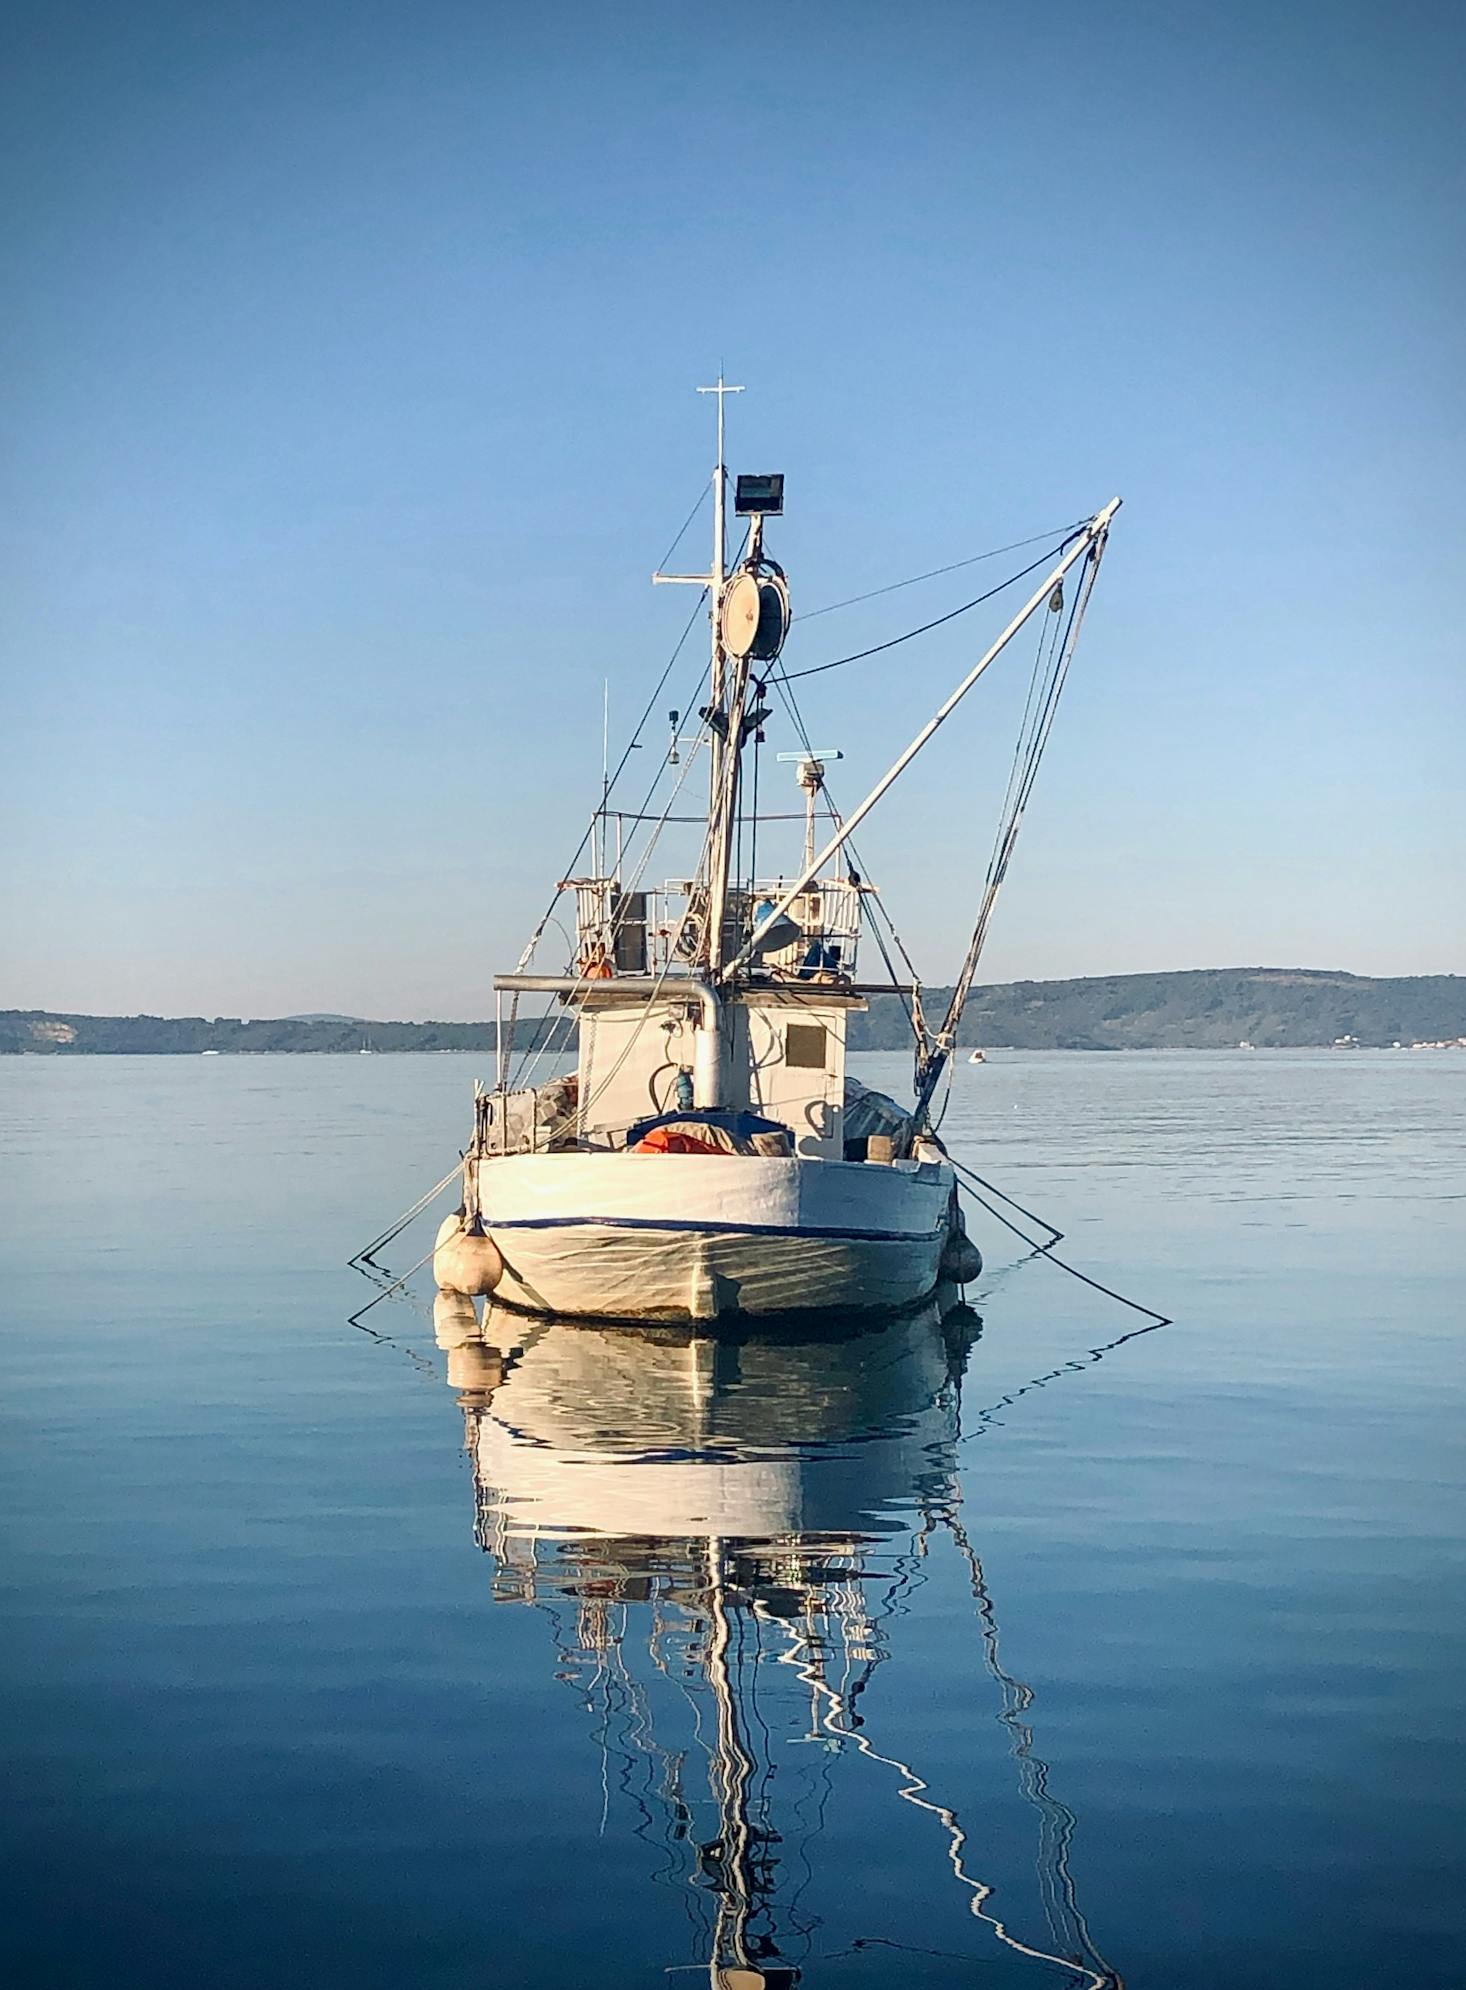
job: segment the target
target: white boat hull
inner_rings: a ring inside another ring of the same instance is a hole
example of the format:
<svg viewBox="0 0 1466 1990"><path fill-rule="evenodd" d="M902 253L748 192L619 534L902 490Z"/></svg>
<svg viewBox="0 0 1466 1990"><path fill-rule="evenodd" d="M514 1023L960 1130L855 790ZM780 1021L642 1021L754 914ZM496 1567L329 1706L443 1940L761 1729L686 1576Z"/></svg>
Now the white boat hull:
<svg viewBox="0 0 1466 1990"><path fill-rule="evenodd" d="M532 1312L612 1320L678 1321L896 1310L921 1303L938 1285L953 1179L950 1165L939 1157L884 1166L800 1157L571 1153L490 1158L478 1164L477 1195L484 1225L505 1264L495 1300Z"/></svg>

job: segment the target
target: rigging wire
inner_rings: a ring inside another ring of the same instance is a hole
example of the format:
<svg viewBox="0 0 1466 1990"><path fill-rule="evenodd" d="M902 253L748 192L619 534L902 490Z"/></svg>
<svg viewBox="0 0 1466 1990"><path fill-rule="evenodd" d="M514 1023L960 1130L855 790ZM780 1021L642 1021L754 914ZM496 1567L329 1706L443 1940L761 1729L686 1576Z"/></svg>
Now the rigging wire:
<svg viewBox="0 0 1466 1990"><path fill-rule="evenodd" d="M999 808L993 848L986 875L990 877L1001 846L1003 826L1020 783L1020 765L1023 761L1036 706L1041 706L1040 685L1046 693L1059 636L1060 622L1057 614L1051 612L1040 619L1038 639L1023 712L1015 741L1014 755L1003 797Z"/></svg>
<svg viewBox="0 0 1466 1990"><path fill-rule="evenodd" d="M1030 563L995 586L943 615L893 638L865 649L818 665L779 674L786 683L830 671L894 648L958 618L993 598L1010 586L1036 571L1062 552L1075 535L1072 530L1065 538Z"/></svg>
<svg viewBox="0 0 1466 1990"><path fill-rule="evenodd" d="M590 1110L602 1098L624 1065L650 1021L658 994L667 978L676 952L676 938L669 945L666 959L658 973L655 985L643 1007L641 1017L611 1069L596 1085L589 1088L585 1099L577 1101L577 1116L582 1129L586 1126ZM628 892L635 890L655 848L658 831L653 831L628 888ZM584 1008L584 998L578 1004L572 997L565 1005L558 1020L560 1025L579 1020ZM695 759L695 750L688 756L667 804L669 812ZM587 992L597 984L587 983Z"/></svg>
<svg viewBox="0 0 1466 1990"><path fill-rule="evenodd" d="M710 589L704 586L613 772L603 782L601 800L562 875L562 879L571 876L587 844L593 838L597 821L601 818L633 751L639 746L641 734L666 684L697 619L709 599ZM520 955L518 966L522 971L532 958L562 892L563 885L558 883L549 904ZM734 565L743 557L752 527L747 525L734 558ZM666 765L671 751L670 746L658 770L657 780ZM645 810L655 789L655 781L641 807ZM695 508L681 530L686 530L696 512ZM611 937L619 930L619 921Z"/></svg>
<svg viewBox="0 0 1466 1990"><path fill-rule="evenodd" d="M924 1029L918 1025L920 977L886 907L873 890L868 899L873 915L871 929L892 982L893 991L900 1002L919 1050L924 1040ZM811 741L794 693L782 677L774 677L772 681L798 734L806 754L813 757ZM909 973L909 984L914 993L909 1001L906 985L898 978L877 921L877 916L885 925ZM865 868L852 839L847 839L847 847L860 875L865 875ZM837 823L840 819L826 783L822 783L827 803Z"/></svg>
<svg viewBox="0 0 1466 1990"><path fill-rule="evenodd" d="M640 744L640 736L657 702L708 597L708 589L703 589L613 773L604 785L601 809L614 789L633 752ZM563 891L558 883L549 904L521 954L519 964L521 970L530 961ZM561 873L562 878L570 877L592 836L601 810L596 810L592 816L570 860Z"/></svg>
<svg viewBox="0 0 1466 1990"><path fill-rule="evenodd" d="M706 502L711 488L711 482L704 480L697 499L658 565L657 572L664 570L681 541Z"/></svg>
<svg viewBox="0 0 1466 1990"><path fill-rule="evenodd" d="M1056 528L949 564L809 611L802 611L798 618L802 623L810 620L970 566L1037 543L1051 541L1061 536L1064 543L1087 522L1082 520L1063 528Z"/></svg>
<svg viewBox="0 0 1466 1990"><path fill-rule="evenodd" d="M567 1004L553 1020L548 1031L541 1031L537 1041L527 1046L515 1067L512 1075L514 1087L519 1088L526 1083L542 1056L563 1050L568 1039L568 1024L578 1016L579 1010ZM647 842L627 890L623 895L623 903L635 889L655 848L658 838L670 815L671 809L707 735L701 729L686 754L680 774L664 809L648 836ZM638 817L647 819L650 802L670 762L674 746L669 743L654 774L638 811ZM556 894L538 928L536 939L521 957L522 965L546 926L552 922L553 907L561 894L558 887ZM626 916L624 911L613 923L609 942L613 948ZM709 666L705 663L700 666L697 682L692 692L693 700L698 697ZM567 972L574 968L574 950L567 941ZM584 850L586 837L579 846ZM557 1034L562 1040L556 1043Z"/></svg>
<svg viewBox="0 0 1466 1990"><path fill-rule="evenodd" d="M987 874L990 881L997 876L1004 856L1005 821L1022 810L1032 786L1062 686L1061 672L1066 669L1084 597L1086 575L1082 575L1075 587L1061 641L1059 613L1053 611L1045 618L1048 626L1041 629L1030 692L999 819L999 825ZM1057 600L1062 605L1061 591L1051 601Z"/></svg>
<svg viewBox="0 0 1466 1990"><path fill-rule="evenodd" d="M1108 1987L1121 1983L1118 1973L1097 1949L1078 1898L1069 1858L1077 1825L1075 1813L1048 1788L1049 1765L1036 1751L1034 1729L1027 1717L1034 1705L1034 1688L1005 1669L1000 1655L998 1621L983 1566L960 1518L957 1499L938 1512L967 1566L970 1590L978 1615L986 1671L999 1689L1002 1704L996 1718L1011 1737L1010 1756L1017 1766L1020 1793L1039 1816L1039 1838L1035 1861L1035 1872L1053 1946L1097 1970Z"/></svg>
<svg viewBox="0 0 1466 1990"><path fill-rule="evenodd" d="M577 1102L577 1110L582 1131L588 1131L588 1117L593 1107L601 1101L626 1063L632 1051L649 1025L655 1004L669 973L673 949L669 949L669 953L643 1006L641 1015L616 1061L598 1084L590 1088L584 1101ZM572 1011L568 1003L566 1013L579 1016L579 1009ZM677 983L673 983L673 991L675 995Z"/></svg>
<svg viewBox="0 0 1466 1990"><path fill-rule="evenodd" d="M1025 748L1020 731L1021 764L1015 789L1012 773L974 930L944 1018L929 1055L918 1065L917 1114L924 1115L940 1077L940 1062L950 1059L962 1015L985 944L992 914L1008 868L1073 657L1087 606L1096 581L1105 543L1103 532L1090 546L1074 589L1061 641L1049 650L1045 664L1045 624L1041 627L1035 671L1043 664L1041 690ZM1063 590L1060 582L1048 600L1049 617L1056 620L1063 607ZM1031 682L1029 706L1034 702Z"/></svg>
<svg viewBox="0 0 1466 1990"><path fill-rule="evenodd" d="M938 1820L948 1839L947 1861L955 1878L969 1891L969 1912L986 1924L1001 1943L1020 1956L1061 1966L1075 1972L1069 1979L1080 1990L1113 1990L1118 1980L1107 1970L1101 1972L1071 1956L1054 1953L1023 1941L1010 1927L1005 1912L999 1911L995 1884L970 1871L967 1864L969 1832L955 1807L939 1800L933 1788L907 1761L879 1750L852 1717L848 1697L808 1668L799 1670L799 1677L808 1679L813 1694L827 1703L818 1723L829 1734L853 1745L854 1750L865 1758L893 1769L901 1780L896 1797ZM793 1650L809 1644L792 1624L783 1627Z"/></svg>

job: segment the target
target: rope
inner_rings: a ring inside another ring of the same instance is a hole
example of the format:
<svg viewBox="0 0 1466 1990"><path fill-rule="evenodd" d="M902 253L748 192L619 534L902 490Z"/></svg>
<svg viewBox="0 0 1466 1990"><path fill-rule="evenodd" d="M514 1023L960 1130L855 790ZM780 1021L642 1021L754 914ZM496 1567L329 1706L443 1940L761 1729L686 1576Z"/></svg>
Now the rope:
<svg viewBox="0 0 1466 1990"><path fill-rule="evenodd" d="M592 1106L600 1101L620 1072L650 1021L654 1006L668 978L676 948L675 936L669 944L667 957L658 973L655 984L644 1005L640 1018L621 1053L598 1087L592 1091L581 1109L581 1127L583 1133L589 1126L588 1116ZM673 982L674 994L677 985Z"/></svg>
<svg viewBox="0 0 1466 1990"><path fill-rule="evenodd" d="M1050 1246L1062 1240L1064 1233L999 1189L965 1164L957 1161L948 1155L954 1170L982 1187L1035 1224L1050 1231ZM974 1200L982 1200L969 1188Z"/></svg>
<svg viewBox="0 0 1466 1990"><path fill-rule="evenodd" d="M550 1028L522 1053L512 1075L515 1089L526 1086L543 1056L556 1054L568 1047L568 1023L581 1012L568 1005L550 1020ZM629 885L624 889L623 898L626 903L639 884L662 830L671 816L672 807L708 734L701 729L684 757L681 771L660 817L656 819ZM651 820L647 812L652 798L668 766L673 748L669 743L644 796L638 818ZM521 967L526 963L561 894L558 890L531 943L521 958ZM625 914L612 923L610 939L612 949L625 921ZM568 971L574 968L574 950L566 934ZM693 695L697 695L708 668L702 665Z"/></svg>
<svg viewBox="0 0 1466 1990"><path fill-rule="evenodd" d="M563 878L570 877L594 832L595 825L640 739L640 735L656 704L707 599L706 588L700 595L613 773L603 789L601 809L595 811L570 860L560 873ZM531 960L562 893L558 885L544 913L520 957L519 966L522 970Z"/></svg>
<svg viewBox="0 0 1466 1990"><path fill-rule="evenodd" d="M641 1017L620 1055L597 1087L578 1103L578 1119L582 1133L587 1129L591 1107L601 1099L622 1068L648 1023L661 988L668 977L676 950L677 938L673 937L669 944L667 957L658 973L655 985L643 1007ZM661 824L652 833L628 888L628 893L636 888L655 847ZM696 752L695 748L688 755L667 803L668 812L692 766ZM580 1018L584 1011L584 997L578 1004L573 999L567 1003L558 1022L563 1023ZM587 983L587 994L606 985L601 983Z"/></svg>
<svg viewBox="0 0 1466 1990"><path fill-rule="evenodd" d="M702 508L708 497L712 484L708 481L704 481L700 488L698 497L658 565L658 572L664 570L685 534Z"/></svg>
<svg viewBox="0 0 1466 1990"><path fill-rule="evenodd" d="M871 930L911 1029L919 1053L925 1046L925 1028L921 1020L920 975L889 913L873 890L868 901L872 910ZM814 750L794 693L783 678L775 677L772 681L799 736L806 754L814 758ZM884 922L908 972L912 994L908 1004L906 987L898 978L876 921L877 917ZM847 849L857 868L856 875L864 875L865 867L851 839L847 839ZM832 817L838 826L841 819L825 781L821 783Z"/></svg>
<svg viewBox="0 0 1466 1990"><path fill-rule="evenodd" d="M956 571L1032 544L1053 541L1056 537L1065 541L1087 521L1080 520L1066 528L1056 528L949 564L810 611L802 611L798 619L803 622Z"/></svg>
<svg viewBox="0 0 1466 1990"><path fill-rule="evenodd" d="M1071 533L1065 539L993 588L939 617L882 643L823 664L780 674L784 682L792 682L816 674L820 674L889 650L954 620L990 600L1010 586L1052 561L1056 554L1062 553Z"/></svg>
<svg viewBox="0 0 1466 1990"><path fill-rule="evenodd" d="M1006 1670L1000 1656L998 1622L983 1566L960 1519L955 1501L938 1511L967 1566L970 1590L978 1615L986 1669L999 1689L1002 1705L996 1718L1011 1736L1010 1755L1017 1765L1020 1794L1039 1815L1039 1840L1036 1869L1051 1939L1058 1950L1083 1959L1112 1990L1122 1979L1096 1948L1080 1904L1068 1858L1078 1822L1072 1810L1048 1789L1049 1764L1036 1752L1034 1729L1026 1718L1035 1703L1033 1688Z"/></svg>
<svg viewBox="0 0 1466 1990"><path fill-rule="evenodd" d="M462 1173L463 1161L461 1157L451 1170L419 1199L390 1227L347 1261L349 1269L370 1266L379 1272L382 1268L374 1265L374 1253L391 1241L447 1187Z"/></svg>
<svg viewBox="0 0 1466 1990"><path fill-rule="evenodd" d="M925 1115L940 1077L941 1066L954 1049L961 1018L984 947L991 919L1010 862L1072 660L1105 545L1103 533L1091 545L1072 596L1061 642L1055 647L1046 622L1042 625L1024 720L1033 712L1026 750L1020 729L1019 753L1022 757L1016 787L1011 769L1005 803L971 940L931 1052L918 1070L917 1117ZM1034 712L1034 684L1044 685ZM1061 607L1061 596L1050 598L1051 610Z"/></svg>
<svg viewBox="0 0 1466 1990"><path fill-rule="evenodd" d="M1055 1368L1012 1389L999 1401L973 1413L976 1427L965 1432L959 1441L966 1444L983 1436L991 1429L1002 1427L1000 1412L1013 1406L1024 1395L1047 1386L1068 1373L1081 1373L1085 1367L1098 1364L1106 1355L1135 1339L1147 1335L1173 1323L1168 1320L1153 1319L1120 1335L1109 1342L1087 1348L1085 1360L1067 1359Z"/></svg>
<svg viewBox="0 0 1466 1990"><path fill-rule="evenodd" d="M1050 1231L1051 1237L1048 1244L1039 1243L969 1186L966 1192L1001 1224L1031 1248L1036 1256L1042 1257L1095 1291L1150 1320L1156 1328L1174 1324L1173 1319L1143 1305L1108 1287L1054 1254L1053 1244L1060 1240L1064 1233L993 1188L964 1164L951 1160L956 1173L978 1182L1041 1227Z"/></svg>
<svg viewBox="0 0 1466 1990"><path fill-rule="evenodd" d="M996 1938L1017 1954L1035 1960L1054 1963L1074 1973L1069 1978L1083 1990L1113 1990L1117 1980L1112 1973L1022 1941L997 1910L996 1886L968 1869L966 1858L969 1833L954 1806L939 1801L930 1785L906 1760L879 1751L857 1724L847 1695L830 1684L817 1669L813 1644L792 1622L781 1626L789 1640L797 1677L829 1705L818 1715L819 1725L828 1733L850 1743L861 1756L895 1770L902 1781L896 1792L897 1798L936 1818L948 1837L947 1859L955 1878L970 1891L969 1911L991 1928Z"/></svg>
<svg viewBox="0 0 1466 1990"><path fill-rule="evenodd" d="M795 697L786 680L776 677L774 684L797 731L806 755L815 758L810 737ZM873 892L871 900L873 910L884 920L913 984L919 984L920 976L900 935L887 909ZM841 825L842 818L830 792L827 780L822 780L821 786L833 821L837 827ZM852 839L847 838L845 846L855 861L857 877L865 876L865 867ZM893 974L893 984L899 994L902 985Z"/></svg>
<svg viewBox="0 0 1466 1990"><path fill-rule="evenodd" d="M358 1327L364 1315L385 1299L404 1289L408 1280L432 1258L436 1250L436 1241L423 1256L406 1271L380 1290L373 1299L348 1317L348 1324ZM357 1269L365 1269L359 1264Z"/></svg>

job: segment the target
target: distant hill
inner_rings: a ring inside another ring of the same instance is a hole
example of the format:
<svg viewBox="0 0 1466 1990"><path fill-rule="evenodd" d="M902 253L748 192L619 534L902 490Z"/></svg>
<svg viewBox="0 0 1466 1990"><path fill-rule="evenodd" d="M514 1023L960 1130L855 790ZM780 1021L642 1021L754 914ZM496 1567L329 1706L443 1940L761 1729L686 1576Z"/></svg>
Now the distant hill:
<svg viewBox="0 0 1466 1990"><path fill-rule="evenodd" d="M1243 968L1203 970L1007 984L976 989L965 1011L960 1036L964 1044L1018 1048L1095 1050L1233 1047L1245 1040L1260 1048L1327 1046L1346 1036L1376 1047L1466 1035L1466 977L1445 975L1377 979L1310 969ZM853 1019L851 1044L860 1049L903 1047L911 1034L897 999L874 997L869 1014ZM924 993L927 1019L939 1018L950 990L934 989Z"/></svg>
<svg viewBox="0 0 1466 1990"><path fill-rule="evenodd" d="M62 1054L196 1054L210 1050L226 1053L355 1053L365 1049L380 1051L480 1050L494 1047L494 1024L371 1022L346 1018L303 1017L243 1021L237 1018L99 1017L31 1011L0 1011L0 1053L35 1052Z"/></svg>
<svg viewBox="0 0 1466 1990"><path fill-rule="evenodd" d="M1445 975L1374 979L1332 971L1254 968L1205 970L1008 984L976 989L963 1019L962 1043L995 1047L1096 1050L1231 1047L1246 1039L1259 1048L1326 1046L1345 1036L1375 1046L1466 1037L1466 977ZM13 1010L0 1012L0 1054L43 1054L338 1053L493 1049L495 1032L491 1022L372 1022L348 1018L308 1017L245 1021L235 1018L99 1017ZM851 1020L852 1049L901 1049L911 1037L898 999L881 996ZM948 991L929 988L924 1001L928 1018L941 1016ZM520 1023L520 1042L538 1026L531 1018Z"/></svg>

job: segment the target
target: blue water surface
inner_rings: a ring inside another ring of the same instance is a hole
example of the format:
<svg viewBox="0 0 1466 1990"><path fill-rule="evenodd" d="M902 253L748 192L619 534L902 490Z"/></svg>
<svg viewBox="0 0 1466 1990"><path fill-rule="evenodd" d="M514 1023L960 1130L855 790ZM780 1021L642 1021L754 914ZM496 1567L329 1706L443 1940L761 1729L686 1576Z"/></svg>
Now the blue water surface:
<svg viewBox="0 0 1466 1990"><path fill-rule="evenodd" d="M59 1990L175 1986L674 1986L738 1968L809 1985L1440 1986L1466 1983L1466 1559L1461 1534L1466 1053L1001 1054L957 1070L944 1132L959 1157L1068 1232L1059 1254L1175 1321L1110 1347L1146 1321L1040 1260L978 1208L969 1219L989 1263L968 1312L814 1342L708 1347L434 1313L423 1277L349 1324L376 1290L344 1261L451 1165L469 1127L468 1056L0 1059L3 1735L10 1795L0 1818L8 1903L0 1928L5 1980ZM429 1216L381 1253L399 1271L431 1247ZM900 1088L903 1059L857 1059L866 1082Z"/></svg>

